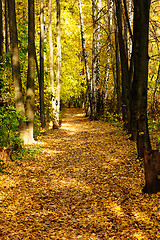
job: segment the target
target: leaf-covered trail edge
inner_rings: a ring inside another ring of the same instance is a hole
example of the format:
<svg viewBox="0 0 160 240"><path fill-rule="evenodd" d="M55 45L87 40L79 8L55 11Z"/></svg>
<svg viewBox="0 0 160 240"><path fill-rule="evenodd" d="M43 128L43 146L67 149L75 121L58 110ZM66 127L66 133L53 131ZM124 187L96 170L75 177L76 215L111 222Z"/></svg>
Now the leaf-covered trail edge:
<svg viewBox="0 0 160 240"><path fill-rule="evenodd" d="M99 121L91 121L85 117L82 109L66 109L61 128L44 137L41 154L36 156L35 159L25 160L10 163L10 165L0 176L0 239L26 239L47 239L66 240L75 239L88 240L93 239L97 240L102 239L140 239L151 240L160 239L160 194L147 195L142 193L142 189L144 184L144 176L143 165L141 161L136 159L136 144L128 140L124 132L120 129L105 122Z"/></svg>

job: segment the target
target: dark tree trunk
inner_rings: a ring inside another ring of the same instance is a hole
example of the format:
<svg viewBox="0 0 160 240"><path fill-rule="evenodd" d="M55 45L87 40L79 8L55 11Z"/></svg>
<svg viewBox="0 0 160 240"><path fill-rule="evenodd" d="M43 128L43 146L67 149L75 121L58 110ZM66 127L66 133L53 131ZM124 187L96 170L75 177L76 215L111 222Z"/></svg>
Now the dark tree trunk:
<svg viewBox="0 0 160 240"><path fill-rule="evenodd" d="M26 107L26 116L28 120L28 143L32 143L34 142L33 135L34 115L34 96L35 98L34 89L34 83L35 65L35 31L34 12L34 0L28 0L28 19L29 17L28 26L28 69L27 84L27 88Z"/></svg>
<svg viewBox="0 0 160 240"><path fill-rule="evenodd" d="M7 53L9 49L8 36L8 13L7 4L7 0L5 0L5 45L6 53Z"/></svg>
<svg viewBox="0 0 160 240"><path fill-rule="evenodd" d="M138 156L140 157L144 157L144 150L151 150L151 146L150 141L148 128L147 111L147 98L148 76L148 59L149 61L148 52L148 47L149 25L149 18L150 0L140 0L134 2L134 42L135 46L134 63L134 80L137 86L137 129L138 127L137 136L137 146Z"/></svg>
<svg viewBox="0 0 160 240"><path fill-rule="evenodd" d="M153 150L148 152L146 151L145 150L144 156L145 174L145 185L143 189L143 192L148 193L156 193L160 191L160 152L157 150Z"/></svg>
<svg viewBox="0 0 160 240"><path fill-rule="evenodd" d="M134 40L133 38L132 46L132 50L130 62L129 76L130 92L130 112L131 120L130 118L131 124L131 140L136 141L137 139L137 84L134 73L134 66L135 48ZM135 33L135 23L134 26L134 30L133 30Z"/></svg>
<svg viewBox="0 0 160 240"><path fill-rule="evenodd" d="M20 71L19 55L18 46L18 41L17 28L16 19L15 4L15 0L8 0L8 4L9 20L10 38L11 54L12 72L14 84L15 92L15 103L17 112L18 112L23 116L25 116L24 99L23 100L22 87ZM21 132L21 136L24 141L25 138L25 132L26 124L23 122L22 122L20 127Z"/></svg>
<svg viewBox="0 0 160 240"><path fill-rule="evenodd" d="M130 79L131 97L130 111L131 113L131 140L136 141L137 141L137 114L138 108L137 110L138 97L138 93L136 73L134 71L132 74L132 67L137 61L136 51L135 46L135 42L133 39L132 51L132 55L130 63ZM134 38L136 38L137 26L136 18L135 17L135 12L134 15L134 21L133 34ZM132 76L133 74L133 78L132 80Z"/></svg>
<svg viewBox="0 0 160 240"><path fill-rule="evenodd" d="M118 29L118 35L120 54L121 63L122 79L122 111L124 124L126 129L128 129L130 132L130 113L129 94L129 74L128 61L126 49L124 39L122 32L122 4L121 0L115 0L116 8L117 23Z"/></svg>
<svg viewBox="0 0 160 240"><path fill-rule="evenodd" d="M116 53L116 87L117 103L117 113L120 114L121 104L121 99L120 84L120 66L119 53L118 38L117 33L117 29L115 26L115 37Z"/></svg>

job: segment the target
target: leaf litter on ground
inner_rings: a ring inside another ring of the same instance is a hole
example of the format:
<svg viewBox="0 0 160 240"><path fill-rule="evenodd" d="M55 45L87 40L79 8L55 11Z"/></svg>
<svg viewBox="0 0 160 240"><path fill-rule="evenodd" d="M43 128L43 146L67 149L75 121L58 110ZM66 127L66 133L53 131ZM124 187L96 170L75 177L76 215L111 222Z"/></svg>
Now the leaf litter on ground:
<svg viewBox="0 0 160 240"><path fill-rule="evenodd" d="M136 148L135 143L128 140L128 138L120 128L101 121L90 121L85 115L81 109L66 109L61 128L52 131L49 135L44 137L41 147L41 154L38 154L34 157L12 162L8 166L0 176L0 238L5 240L9 239L34 239L39 240L44 239L67 240L74 239L89 240L127 239L131 240L138 239L151 240L160 239L160 193L150 195L141 193L144 183L144 173L142 160L136 158Z"/></svg>

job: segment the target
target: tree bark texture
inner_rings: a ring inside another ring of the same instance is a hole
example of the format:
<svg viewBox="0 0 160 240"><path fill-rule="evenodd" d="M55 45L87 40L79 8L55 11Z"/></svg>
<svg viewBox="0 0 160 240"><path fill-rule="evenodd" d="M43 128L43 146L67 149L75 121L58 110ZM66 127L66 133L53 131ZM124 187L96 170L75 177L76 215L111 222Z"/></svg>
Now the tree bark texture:
<svg viewBox="0 0 160 240"><path fill-rule="evenodd" d="M117 32L117 28L115 25L115 40L116 54L115 52L116 56L116 87L117 103L117 113L120 114L121 104L121 98L120 83L120 67L119 52L118 38L117 34L118 36Z"/></svg>
<svg viewBox="0 0 160 240"><path fill-rule="evenodd" d="M97 86L96 82L97 78L97 35L96 31L97 29L96 25L97 27L96 20L96 5L94 0L92 0L92 11L93 27L93 35L92 52L92 78L93 94L92 98L93 106L93 118L96 119L97 117L97 89L96 84Z"/></svg>
<svg viewBox="0 0 160 240"><path fill-rule="evenodd" d="M16 19L15 4L15 0L8 0L8 5L9 19L10 37L11 55L12 72L14 84L15 92L15 103L17 111L18 112L23 116L25 116L24 99L23 100L22 87L20 71L19 55L18 46L18 41L17 28ZM23 129L24 125L22 124L21 128Z"/></svg>
<svg viewBox="0 0 160 240"><path fill-rule="evenodd" d="M56 124L56 98L55 94L54 79L54 75L53 58L53 49L52 32L52 0L49 0L48 5L48 24L49 40L49 54L50 70L50 80L51 96L52 107L53 117L53 128Z"/></svg>
<svg viewBox="0 0 160 240"><path fill-rule="evenodd" d="M157 150L153 150L151 151L145 151L144 153L144 157L145 175L145 185L143 189L143 192L146 193L156 193L160 191L160 152Z"/></svg>
<svg viewBox="0 0 160 240"><path fill-rule="evenodd" d="M34 91L34 83L35 65L35 30L34 11L34 0L28 0L28 43L28 69L27 84L27 88L26 107L26 116L28 120L28 143L32 143L34 142L33 135L34 115L34 100L35 96Z"/></svg>
<svg viewBox="0 0 160 240"><path fill-rule="evenodd" d="M85 64L86 77L88 90L89 100L89 104L91 115L90 113L90 118L93 118L93 108L92 96L93 92L92 94L93 89L92 91L92 86L90 74L89 67L87 52L86 47L84 31L84 26L82 13L82 9L81 0L78 0L79 7L80 19L81 32L82 46L83 53Z"/></svg>
<svg viewBox="0 0 160 240"><path fill-rule="evenodd" d="M128 61L125 44L122 32L122 4L121 0L115 0L116 8L117 23L118 29L119 48L120 50L121 67L122 75L122 108L123 120L126 128L130 131L130 113L129 94L129 76L128 65Z"/></svg>
<svg viewBox="0 0 160 240"><path fill-rule="evenodd" d="M0 0L0 55L2 58L3 54L3 27L2 12L2 0Z"/></svg>
<svg viewBox="0 0 160 240"><path fill-rule="evenodd" d="M96 60L97 58L96 65L96 84L97 97L96 95L97 101L96 103L97 107L97 114L101 114L103 111L103 107L100 105L103 105L102 96L100 89L100 88L97 87L101 85L100 72L100 61L101 45L101 0L98 0L97 5L97 15L96 20L97 28L96 26L97 38L97 55Z"/></svg>
<svg viewBox="0 0 160 240"><path fill-rule="evenodd" d="M137 87L137 124L138 128L137 135L137 146L138 156L140 157L144 157L144 150L148 150L147 151L151 150L151 145L150 141L148 128L147 111L147 98L148 76L148 63L149 59L148 54L148 48L149 26L149 16L150 4L150 0L140 0L138 1L134 1L134 15L135 13L134 20L134 42L135 46L134 65L134 77Z"/></svg>
<svg viewBox="0 0 160 240"><path fill-rule="evenodd" d="M8 11L7 4L7 0L5 0L5 47L6 53L7 53L9 49L8 36Z"/></svg>
<svg viewBox="0 0 160 240"><path fill-rule="evenodd" d="M60 6L60 0L56 0L57 12L57 63L56 80L56 107L55 124L55 128L59 127L60 110L60 96L61 86L60 82L61 76L61 32L60 15L61 11Z"/></svg>
<svg viewBox="0 0 160 240"><path fill-rule="evenodd" d="M39 89L40 105L40 113L41 125L43 129L46 127L45 117L45 113L44 98L44 36L45 38L44 33L44 5L43 1L45 0L41 0L40 5L40 74Z"/></svg>

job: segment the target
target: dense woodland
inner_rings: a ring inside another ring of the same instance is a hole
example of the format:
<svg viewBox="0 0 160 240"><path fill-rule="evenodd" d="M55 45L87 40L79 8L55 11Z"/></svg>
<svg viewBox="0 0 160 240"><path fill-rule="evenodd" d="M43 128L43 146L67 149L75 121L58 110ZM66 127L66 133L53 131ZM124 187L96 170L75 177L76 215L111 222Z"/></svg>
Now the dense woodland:
<svg viewBox="0 0 160 240"><path fill-rule="evenodd" d="M150 240L160 239L160 206L159 202L160 190L160 0L27 0L0 0L0 239L43 239L68 240L72 239L91 240L109 239Z"/></svg>
<svg viewBox="0 0 160 240"><path fill-rule="evenodd" d="M0 29L1 33L0 42L1 67L0 71L1 127L1 147L12 145L15 140L19 142L18 131L25 144L33 144L39 134L46 134L48 128L59 128L61 121L61 111L65 107L79 107L84 109L88 117L92 120L102 119L121 122L130 139L137 142L137 155L141 158L145 157L146 169L151 159L155 163L148 167L156 174L156 186L153 191L157 191L159 187L159 152L152 148L150 133L150 129L156 130L155 143L159 145L160 95L160 52L159 48L160 34L160 26L159 17L160 5L159 0L146 1L118 0L77 1L73 0L69 1L33 0L24 1L18 0L0 0Z"/></svg>

